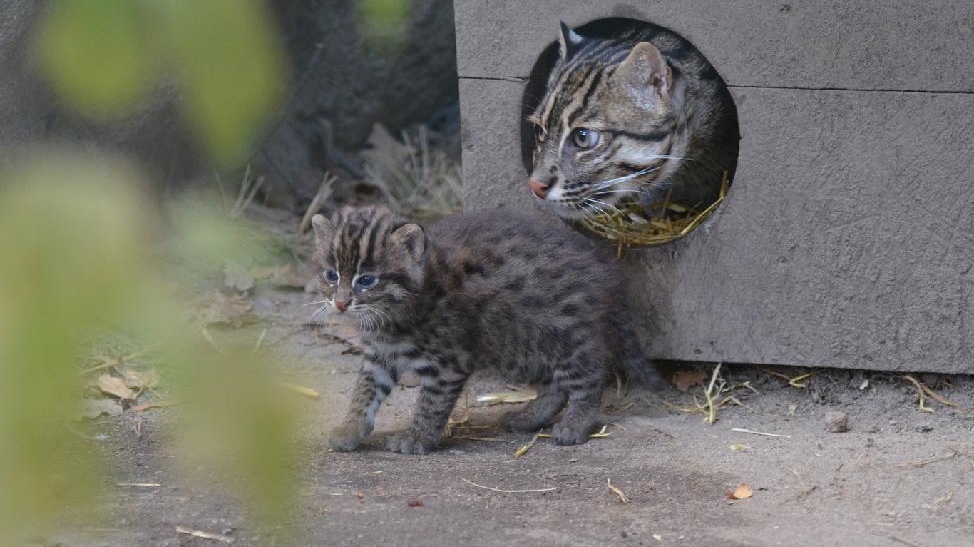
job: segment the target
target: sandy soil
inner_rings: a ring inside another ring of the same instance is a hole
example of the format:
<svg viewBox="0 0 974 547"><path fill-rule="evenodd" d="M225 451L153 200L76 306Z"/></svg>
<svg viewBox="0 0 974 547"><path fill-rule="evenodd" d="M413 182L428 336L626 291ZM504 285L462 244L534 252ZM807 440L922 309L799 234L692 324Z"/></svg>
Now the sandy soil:
<svg viewBox="0 0 974 547"><path fill-rule="evenodd" d="M723 376L731 385L750 383L731 392L743 403L722 408L714 425L703 424L702 415L679 410L701 399L702 386L654 394L639 390L606 394L609 436L577 447L558 447L542 439L520 458L513 456L532 436L502 433L492 426L508 405L471 407L468 422L434 454L419 457L384 452L384 437L407 423L416 388L397 388L380 414L376 433L362 450L348 454L327 452L326 433L344 406L361 357L342 354L345 344L320 342L301 322L309 295L265 290L258 293L254 302L267 333L266 342L284 355L288 374L323 393L321 400L306 402L307 422L303 429L300 495L304 508L285 525L297 545L485 545L578 545L769 546L775 545L974 546L974 419L929 400L933 413L918 411L915 388L901 376L817 369L802 390L753 366L724 367ZM112 463L112 480L103 500L104 516L98 524L66 524L63 533L36 540L40 546L195 546L224 544L176 532L177 526L224 535L240 546L281 545L273 535L256 531L234 499L215 484L181 475L168 437L169 409L101 419L95 430L110 437L103 445ZM917 376L941 394L967 406L974 406L974 379ZM848 414L849 432L827 433L825 415L832 410ZM504 383L482 378L469 386L472 394L498 390ZM730 500L726 494L743 482L754 490L750 499ZM121 487L118 482L159 483L160 487ZM775 434L778 438L732 431L732 427ZM606 486L609 481L628 498L628 504Z"/></svg>

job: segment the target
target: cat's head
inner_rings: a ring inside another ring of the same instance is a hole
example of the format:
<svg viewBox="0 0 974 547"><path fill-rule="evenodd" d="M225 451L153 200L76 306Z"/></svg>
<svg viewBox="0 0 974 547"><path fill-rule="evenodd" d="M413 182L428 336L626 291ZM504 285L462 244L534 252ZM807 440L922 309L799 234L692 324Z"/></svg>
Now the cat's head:
<svg viewBox="0 0 974 547"><path fill-rule="evenodd" d="M556 213L565 218L580 218L604 212L625 196L636 196L638 192L660 192L660 183L676 170L680 160L673 155L675 141L680 139L680 117L678 105L682 99L682 88L674 82L674 72L657 47L648 42L628 42L585 38L562 23L559 60L553 67L544 98L529 119L535 129L535 146L529 186L536 197L550 204Z"/></svg>
<svg viewBox="0 0 974 547"><path fill-rule="evenodd" d="M347 206L329 218L318 214L311 218L316 240L313 261L317 268L315 280L324 298L323 305L315 314L317 319L326 314L348 314L359 321L363 328L374 329L386 324L406 319L423 286L427 245L425 232L420 225L399 218L383 207L352 208Z"/></svg>

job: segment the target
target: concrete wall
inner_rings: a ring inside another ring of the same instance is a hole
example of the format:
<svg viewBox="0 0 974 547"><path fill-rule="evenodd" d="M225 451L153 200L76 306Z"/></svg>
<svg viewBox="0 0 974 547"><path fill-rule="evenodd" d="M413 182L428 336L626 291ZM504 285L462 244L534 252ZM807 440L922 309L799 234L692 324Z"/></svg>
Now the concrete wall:
<svg viewBox="0 0 974 547"><path fill-rule="evenodd" d="M594 0L455 0L466 207L534 207L520 160L518 129L520 93L537 54L556 37L559 18L574 26L608 16L626 16L660 23L686 36L711 60L730 86L739 110L742 136L740 161L735 183L712 229L666 247L628 252L625 258L646 352L658 358L854 368L974 373L974 3L964 0L826 0L788 3L753 0L656 0L626 4Z"/></svg>

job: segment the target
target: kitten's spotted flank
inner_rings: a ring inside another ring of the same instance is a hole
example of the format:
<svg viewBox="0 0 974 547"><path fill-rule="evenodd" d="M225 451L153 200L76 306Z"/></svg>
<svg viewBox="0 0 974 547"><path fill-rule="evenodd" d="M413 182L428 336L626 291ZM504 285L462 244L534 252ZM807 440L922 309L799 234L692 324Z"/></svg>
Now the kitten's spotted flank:
<svg viewBox="0 0 974 547"><path fill-rule="evenodd" d="M613 367L625 368L646 384L656 384L659 378L643 357L623 303L623 286L617 267L580 236L527 215L483 212L453 217L425 227L397 217L384 208L344 208L329 219L318 214L312 219L316 237L314 260L318 267L317 282L325 299L316 316L342 313L357 318L362 327L365 359L346 418L330 437L330 446L339 451L355 450L373 429L376 412L401 374L410 369L423 380L411 426L389 440L390 451L423 454L434 448L442 437L448 417L470 374L482 369L501 371L512 380L535 386L539 396L522 410L504 417L504 426L509 430L533 432L551 424L564 408L552 432L557 444L582 444L599 423L600 393Z"/></svg>

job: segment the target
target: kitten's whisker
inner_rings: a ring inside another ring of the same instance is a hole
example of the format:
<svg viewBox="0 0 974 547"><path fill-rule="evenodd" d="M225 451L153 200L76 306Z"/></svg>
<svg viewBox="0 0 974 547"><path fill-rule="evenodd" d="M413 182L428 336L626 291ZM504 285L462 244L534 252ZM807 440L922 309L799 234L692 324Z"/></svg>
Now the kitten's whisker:
<svg viewBox="0 0 974 547"><path fill-rule="evenodd" d="M391 318L388 313L383 310L376 308L371 308L370 312L371 311L375 313L382 321L383 326L387 320L391 322Z"/></svg>
<svg viewBox="0 0 974 547"><path fill-rule="evenodd" d="M321 319L325 316L329 314L330 310L330 304L325 304L317 309L311 314L311 318L315 321L317 321Z"/></svg>
<svg viewBox="0 0 974 547"><path fill-rule="evenodd" d="M329 302L326 300L322 300L318 301L310 302L303 304L302 303L302 307L308 306L315 305L323 304Z"/></svg>

